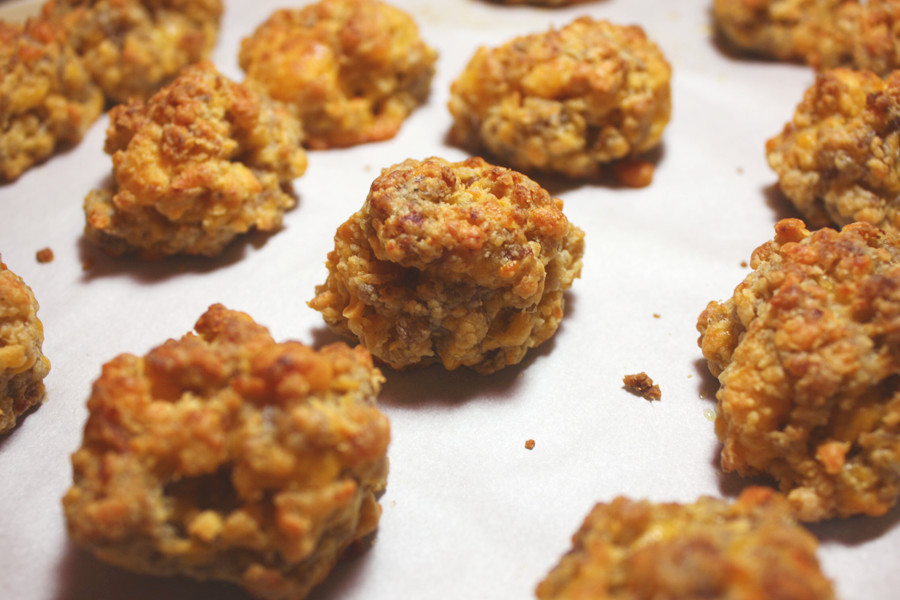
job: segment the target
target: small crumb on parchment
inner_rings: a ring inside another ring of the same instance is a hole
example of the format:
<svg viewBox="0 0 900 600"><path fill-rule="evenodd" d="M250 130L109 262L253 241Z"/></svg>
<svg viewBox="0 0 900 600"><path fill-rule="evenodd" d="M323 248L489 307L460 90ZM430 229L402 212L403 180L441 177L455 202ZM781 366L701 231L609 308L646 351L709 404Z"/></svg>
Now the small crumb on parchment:
<svg viewBox="0 0 900 600"><path fill-rule="evenodd" d="M46 247L41 249L36 252L36 260L41 264L52 262L54 259L54 254L52 248Z"/></svg>
<svg viewBox="0 0 900 600"><path fill-rule="evenodd" d="M655 165L651 162L636 160L626 160L615 162L612 166L613 178L621 185L631 188L641 188L649 186L652 183L655 169Z"/></svg>
<svg viewBox="0 0 900 600"><path fill-rule="evenodd" d="M531 450L535 447L535 441L532 439L528 439L525 443L525 447L526 449Z"/></svg>
<svg viewBox="0 0 900 600"><path fill-rule="evenodd" d="M645 372L631 375L624 375L623 380L624 386L631 392L642 397L651 402L661 400L661 390Z"/></svg>

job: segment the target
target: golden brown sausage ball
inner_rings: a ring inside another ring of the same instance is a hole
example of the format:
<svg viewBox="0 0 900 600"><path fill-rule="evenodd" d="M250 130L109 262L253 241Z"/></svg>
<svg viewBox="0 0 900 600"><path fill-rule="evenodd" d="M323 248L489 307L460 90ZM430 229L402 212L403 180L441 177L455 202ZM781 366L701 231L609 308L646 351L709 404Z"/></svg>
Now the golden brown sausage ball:
<svg viewBox="0 0 900 600"><path fill-rule="evenodd" d="M334 344L316 351L297 342L278 343L247 315L214 304L197 322L196 331L151 350L144 358L124 353L105 365L88 401L89 414L82 445L73 456L74 484L62 499L70 537L106 562L140 572L231 581L265 600L300 599L325 578L347 546L370 535L377 527L381 510L376 498L386 484L389 423L375 403L383 378L364 349Z"/></svg>
<svg viewBox="0 0 900 600"><path fill-rule="evenodd" d="M699 342L710 369L719 380L716 432L723 445L720 462L724 470L744 475L767 474L776 479L799 519L809 521L859 514L883 515L895 504L900 493L900 249L900 240L866 223L849 224L839 232L828 228L810 233L799 219L785 219L776 224L776 238L753 251L751 272L725 303L711 302L698 318Z"/></svg>
<svg viewBox="0 0 900 600"><path fill-rule="evenodd" d="M523 171L555 172L572 177L596 176L606 163L638 155L658 145L671 114L670 82L671 68L659 48L636 26L622 26L581 17L563 28L521 37L494 49L480 48L451 87L449 109L454 119L450 135L454 142L472 149L484 149L504 164Z"/></svg>
<svg viewBox="0 0 900 600"><path fill-rule="evenodd" d="M535 347L554 335L564 314L564 292L580 274L584 232L570 224L562 212L562 202L522 174L474 158L454 164L436 157L421 161L409 160L386 169L373 183L364 207L337 229L334 249L327 257L328 276L310 303L339 334L358 339L378 358L395 368L441 363L450 370L465 366L486 374L521 361L529 348Z"/></svg>
<svg viewBox="0 0 900 600"><path fill-rule="evenodd" d="M44 14L61 22L68 32L76 51L83 59L92 76L109 99L118 102L126 102L133 98L145 99L174 78L182 68L208 58L215 44L223 8L222 0L48 0L44 7Z"/></svg>
<svg viewBox="0 0 900 600"><path fill-rule="evenodd" d="M900 68L900 0L867 0L860 8L861 12L856 37L857 42L854 46L853 66L859 69L866 69L884 75Z"/></svg>
<svg viewBox="0 0 900 600"><path fill-rule="evenodd" d="M714 20L723 38L739 50L763 57L786 61L804 62L818 69L849 67L872 70L883 75L900 67L900 0L715 0L713 7Z"/></svg>
<svg viewBox="0 0 900 600"><path fill-rule="evenodd" d="M401 10L378 0L324 0L301 8L278 10L249 37L242 41L239 64L246 72L246 84L288 105L301 119L306 134L305 145L315 149L341 147L393 138L407 117L428 95L437 53L423 42L413 19Z"/></svg>
<svg viewBox="0 0 900 600"><path fill-rule="evenodd" d="M28 410L43 403L46 395L43 380L50 371L50 363L42 353L43 327L37 316L39 305L30 287L0 260L0 435L14 428L18 418Z"/></svg>
<svg viewBox="0 0 900 600"><path fill-rule="evenodd" d="M900 71L883 79L871 72L835 69L820 73L797 107L792 121L787 123L781 133L768 141L766 147L769 164L778 175L780 188L813 227L831 224L841 226L857 221L869 222L891 232L900 232L900 165L897 160L900 137L896 116L900 110Z"/></svg>
<svg viewBox="0 0 900 600"><path fill-rule="evenodd" d="M537 588L538 600L670 600L696 598L715 600L823 600L835 598L832 585L822 573L816 556L817 540L794 521L784 498L769 488L753 487L746 489L734 503L705 496L693 504L655 503L619 497L607 504L596 505L573 538L573 547Z"/></svg>
<svg viewBox="0 0 900 600"><path fill-rule="evenodd" d="M727 41L740 50L764 57L780 60L805 62L818 68L834 67L852 61L854 33L859 19L859 1L852 0L714 0L713 7L714 20L718 30Z"/></svg>
<svg viewBox="0 0 900 600"><path fill-rule="evenodd" d="M232 239L254 227L264 232L280 228L283 213L297 203L283 188L306 170L306 155L300 145L302 134L299 122L269 100L221 75L211 63L205 62L185 69L180 76L148 100L117 106L111 112L105 150L113 159L114 189L93 190L85 200L86 236L115 254L134 250L149 258L179 253L212 256L220 252Z"/></svg>
<svg viewBox="0 0 900 600"><path fill-rule="evenodd" d="M91 80L82 62L68 44L65 32L58 25L42 19L30 19L23 26L0 21L0 181L10 181L19 177L26 169L48 157L60 146L77 143L103 110L103 95Z"/></svg>

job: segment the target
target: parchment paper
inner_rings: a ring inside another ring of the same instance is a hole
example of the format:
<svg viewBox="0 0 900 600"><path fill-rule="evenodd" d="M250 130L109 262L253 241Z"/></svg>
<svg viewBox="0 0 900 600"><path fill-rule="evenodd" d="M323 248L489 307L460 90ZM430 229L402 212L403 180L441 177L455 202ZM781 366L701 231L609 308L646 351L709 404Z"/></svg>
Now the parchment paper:
<svg viewBox="0 0 900 600"><path fill-rule="evenodd" d="M324 262L336 227L361 206L378 170L409 157L463 159L467 153L446 143L449 86L479 45L495 46L515 36L564 25L581 14L644 27L673 63L673 119L666 131L652 186L638 190L549 179L540 181L564 200L567 217L587 232L583 274L568 294L567 315L557 335L520 364L490 376L433 368L411 372L385 370L387 381L379 403L392 422L391 468L379 533L370 550L341 564L313 595L313 599L525 599L570 546L570 538L594 503L620 496L692 503L699 495L734 497L747 482L720 472L711 417L717 383L709 374L696 343L696 318L710 299L725 299L746 274L751 250L772 237L775 221L795 214L777 192L775 175L765 163L764 144L788 119L814 74L807 67L736 59L716 48L709 23L709 0L602 0L564 9L500 6L480 0L393 0L417 19L424 38L441 52L429 103L413 114L393 141L309 154L309 171L294 183L299 200L279 233L244 237L217 259L178 259L155 263L108 258L82 239L84 196L110 174L111 161L102 151L106 118L95 124L82 143L0 188L0 251L5 262L31 286L40 302L49 360L48 401L0 441L0 598L9 600L246 599L245 593L230 585L136 575L104 565L67 541L60 499L72 481L69 455L79 446L89 390L103 363L123 352L142 354L170 337L181 337L212 302L248 312L279 340L296 339L315 346L332 340L319 315L305 305L325 276ZM897 598L900 509L880 518L854 518L815 525L823 567L845 600ZM240 41L276 9L301 2L226 0L227 9L214 59L222 71L240 81L237 54ZM622 376L644 370L662 387L662 400L652 404L623 390ZM57 255L52 263L38 264L34 252L49 245ZM2 2L0 10L16 10L20 2Z"/></svg>

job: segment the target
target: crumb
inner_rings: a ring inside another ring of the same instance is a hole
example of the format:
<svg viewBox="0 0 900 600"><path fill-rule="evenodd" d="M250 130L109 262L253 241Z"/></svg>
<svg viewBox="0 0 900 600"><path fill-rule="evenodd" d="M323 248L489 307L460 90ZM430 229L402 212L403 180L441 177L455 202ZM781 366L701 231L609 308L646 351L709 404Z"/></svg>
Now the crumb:
<svg viewBox="0 0 900 600"><path fill-rule="evenodd" d="M562 211L563 203L522 173L490 164L478 157L454 163L438 158L411 160L386 168L372 184L365 205L336 230L334 249L327 258L328 277L310 304L336 332L364 344L376 357L397 369L440 363L449 370L465 366L485 375L521 361L528 351L554 336L564 314L565 292L580 275L584 250L584 232L570 223Z"/></svg>
<svg viewBox="0 0 900 600"><path fill-rule="evenodd" d="M621 497L595 505L573 537L573 546L536 588L538 600L687 598L736 599L830 600L834 598L834 587L821 570L816 554L818 543L815 537L795 521L785 498L770 488L751 487L744 490L735 502L705 496L692 504L658 503Z"/></svg>
<svg viewBox="0 0 900 600"><path fill-rule="evenodd" d="M752 252L751 270L725 302L710 302L698 319L699 343L712 374L718 378L716 433L722 443L721 466L727 472L735 471L742 476L769 475L775 478L801 520L811 521L862 514L877 516L886 514L900 499L900 393L896 392L900 360L897 351L900 326L900 240L867 223L848 224L840 232L826 227L811 233L799 219L783 219L775 227L775 237Z"/></svg>
<svg viewBox="0 0 900 600"><path fill-rule="evenodd" d="M747 261L746 260L742 260L740 263L741 268L747 268L749 265Z"/></svg>
<svg viewBox="0 0 900 600"><path fill-rule="evenodd" d="M36 252L36 258L37 262L42 263L48 263L54 261L54 254L52 249L48 247L41 249Z"/></svg>
<svg viewBox="0 0 900 600"><path fill-rule="evenodd" d="M276 343L267 330L245 314L214 304L196 323L194 332L166 342L142 357L125 353L106 363L92 388L81 447L72 456L73 484L62 500L70 538L106 562L140 572L230 581L244 587L252 596L266 600L303 598L324 579L340 557L372 537L382 513L377 500L386 486L390 424L375 402L384 378L365 349L338 343L316 350L294 341Z"/></svg>
<svg viewBox="0 0 900 600"><path fill-rule="evenodd" d="M616 181L621 185L632 188L640 188L649 186L652 183L655 169L655 165L650 161L628 160L617 161L612 164L612 170Z"/></svg>
<svg viewBox="0 0 900 600"><path fill-rule="evenodd" d="M528 439L525 443L525 448L529 450L530 450L534 449L535 445L535 441L532 439Z"/></svg>
<svg viewBox="0 0 900 600"><path fill-rule="evenodd" d="M451 87L449 107L453 120L450 136L452 142L476 152L487 152L504 164L523 171L551 172L578 178L600 176L613 161L632 159L659 145L671 115L670 66L661 51L638 26L622 26L584 16L563 27L517 38L496 48L480 48ZM620 166L625 185L643 186L651 182L653 171L651 163Z"/></svg>
<svg viewBox="0 0 900 600"><path fill-rule="evenodd" d="M46 400L46 391L43 381L50 371L50 363L42 352L43 326L37 315L39 305L30 287L17 275L10 271L0 258L0 434L5 433L15 427L19 417L34 407L41 405Z"/></svg>
<svg viewBox="0 0 900 600"><path fill-rule="evenodd" d="M659 319L661 318L661 314L657 313L653 313L653 318L655 319Z"/></svg>
<svg viewBox="0 0 900 600"><path fill-rule="evenodd" d="M303 7L278 10L241 43L239 62L246 75L244 84L281 102L301 120L305 132L304 143L308 148L325 149L389 139L395 136L404 121L428 96L438 54L421 39L417 25L408 13L379 0L321 0Z"/></svg>
<svg viewBox="0 0 900 600"><path fill-rule="evenodd" d="M633 393L641 396L649 401L659 401L661 398L661 390L645 372L636 374L623 376L623 382L626 388Z"/></svg>
<svg viewBox="0 0 900 600"><path fill-rule="evenodd" d="M115 103L123 103L136 98L145 99L174 78L182 68L208 58L215 44L223 8L222 0L48 0L42 9L45 17L60 23L67 32L71 43L106 96Z"/></svg>
<svg viewBox="0 0 900 600"><path fill-rule="evenodd" d="M744 172L744 171L743 167L737 167L736 171L738 175L739 174L743 174Z"/></svg>
<svg viewBox="0 0 900 600"><path fill-rule="evenodd" d="M105 149L112 156L113 180L111 187L92 191L85 200L86 237L113 255L136 251L143 258L153 259L178 254L216 256L236 237L254 228L260 231L276 231L281 225L284 212L297 204L289 189L290 182L304 173L307 165L299 122L270 100L220 74L212 63L204 62L184 69L175 80L147 100L117 106L110 112Z"/></svg>

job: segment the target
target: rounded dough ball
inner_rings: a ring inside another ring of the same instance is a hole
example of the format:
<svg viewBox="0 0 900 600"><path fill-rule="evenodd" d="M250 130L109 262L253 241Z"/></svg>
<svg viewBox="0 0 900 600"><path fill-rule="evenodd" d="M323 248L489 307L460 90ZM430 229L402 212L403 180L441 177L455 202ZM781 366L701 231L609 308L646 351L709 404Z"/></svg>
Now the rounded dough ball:
<svg viewBox="0 0 900 600"><path fill-rule="evenodd" d="M599 174L606 163L638 155L659 145L671 114L670 67L661 51L638 26L621 26L583 16L563 28L517 38L495 49L480 48L451 87L449 109L453 117L452 141L471 149L485 149L500 162L518 170L552 172L572 177L587 177Z"/></svg>
<svg viewBox="0 0 900 600"><path fill-rule="evenodd" d="M339 334L358 339L377 357L396 369L440 362L450 371L464 365L485 374L522 361L528 349L537 346L554 335L564 314L564 292L580 274L584 232L570 224L562 212L562 202L522 174L486 163L478 157L454 164L436 157L420 161L411 159L388 168L374 181L363 208L337 229L334 250L327 255L328 278L310 303Z"/></svg>
<svg viewBox="0 0 900 600"><path fill-rule="evenodd" d="M777 480L799 519L810 521L861 514L882 515L894 506L900 493L900 337L900 240L866 223L851 224L838 231L826 228L810 233L799 219L784 219L777 224L775 238L753 251L750 273L726 302L711 302L698 318L699 344L713 374L719 379L716 433L722 443L721 466L744 476L767 474Z"/></svg>
<svg viewBox="0 0 900 600"><path fill-rule="evenodd" d="M897 115L900 111L900 72L882 78L872 72L847 69L833 69L819 74L797 107L792 120L786 124L781 133L767 141L766 148L768 162L778 176L779 186L812 227L834 224L843 226L856 221L866 221L894 234L900 232L900 133L897 126Z"/></svg>
<svg viewBox="0 0 900 600"><path fill-rule="evenodd" d="M23 26L0 21L0 182L15 180L27 169L52 155L58 147L78 143L103 110L103 95L93 82L82 61L70 46L65 31L58 25L45 19L30 19Z"/></svg>
<svg viewBox="0 0 900 600"><path fill-rule="evenodd" d="M335 343L316 351L295 341L276 343L267 330L246 315L215 304L197 322L194 333L168 341L141 357L124 353L105 364L92 389L82 444L72 457L74 483L62 500L70 537L105 562L140 572L230 581L265 600L301 598L326 577L346 548L374 533L382 511L376 499L386 486L389 422L375 404L383 379L366 350Z"/></svg>
<svg viewBox="0 0 900 600"><path fill-rule="evenodd" d="M205 62L186 68L179 77L148 100L117 106L111 112L105 148L113 160L113 186L92 191L85 200L86 236L114 255L135 250L147 259L176 254L215 256L238 235L250 230L273 231L280 227L284 212L297 203L288 191L292 180L302 175L307 165L299 122L271 101L221 75L211 63Z"/></svg>
<svg viewBox="0 0 900 600"><path fill-rule="evenodd" d="M177 75L182 68L208 58L216 42L223 7L222 0L47 0L42 14L63 24L77 53L81 56L94 79L109 99L117 103L147 98Z"/></svg>
<svg viewBox="0 0 900 600"><path fill-rule="evenodd" d="M428 95L438 54L420 38L418 27L408 14L380 0L323 0L302 8L278 10L250 36L242 41L239 60L245 72L247 85L285 104L302 121L306 135L305 144L314 149L344 147L394 137L407 117Z"/></svg>
<svg viewBox="0 0 900 600"><path fill-rule="evenodd" d="M19 417L30 409L43 403L46 397L43 379L49 374L50 364L42 352L43 326L37 315L39 305L30 287L0 260L0 435L14 428Z"/></svg>
<svg viewBox="0 0 900 600"><path fill-rule="evenodd" d="M826 600L835 598L833 587L821 571L816 556L817 540L795 522L784 498L768 488L750 487L733 502L704 496L693 504L655 503L619 497L610 502L596 505L573 538L573 547L537 587L537 600L581 600L587 598L614 600L647 600L663 598L704 598L716 600L778 598L782 600Z"/></svg>

